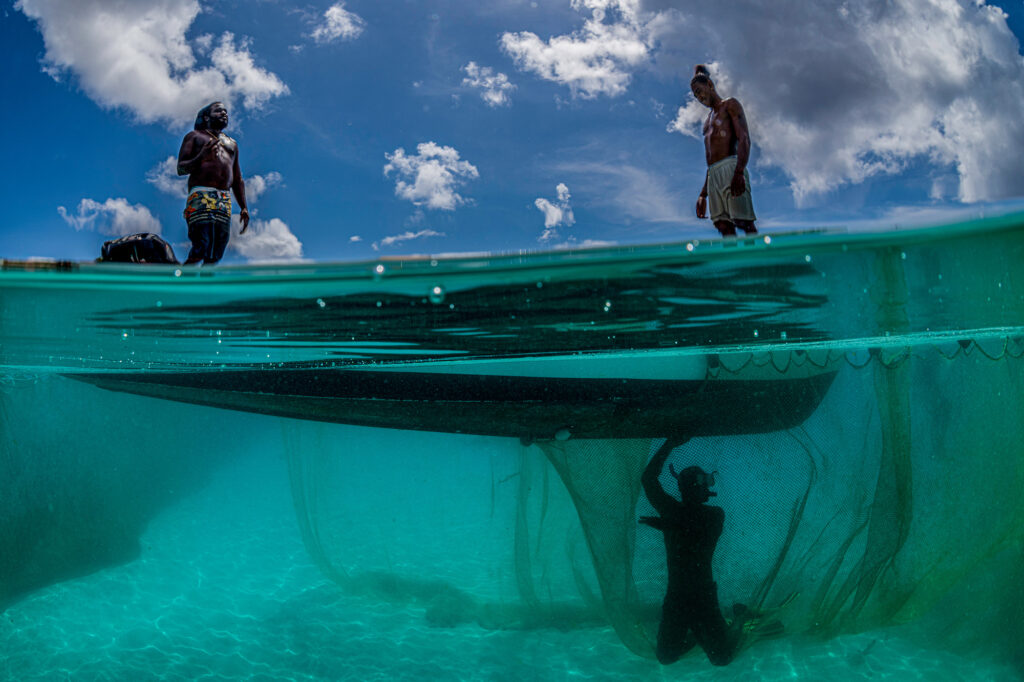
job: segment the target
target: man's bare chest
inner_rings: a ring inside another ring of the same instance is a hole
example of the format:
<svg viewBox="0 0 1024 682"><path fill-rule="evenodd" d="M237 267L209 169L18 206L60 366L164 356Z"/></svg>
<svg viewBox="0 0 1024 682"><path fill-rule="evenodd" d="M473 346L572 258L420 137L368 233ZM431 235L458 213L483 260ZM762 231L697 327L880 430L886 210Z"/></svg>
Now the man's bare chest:
<svg viewBox="0 0 1024 682"><path fill-rule="evenodd" d="M229 162L234 160L237 153L237 144L233 139L221 133L217 139L217 143L214 148L214 152L218 159Z"/></svg>
<svg viewBox="0 0 1024 682"><path fill-rule="evenodd" d="M703 131L703 135L706 141L710 143L717 141L729 141L734 135L733 127L730 118L725 110L720 110L712 110L708 115L704 123Z"/></svg>

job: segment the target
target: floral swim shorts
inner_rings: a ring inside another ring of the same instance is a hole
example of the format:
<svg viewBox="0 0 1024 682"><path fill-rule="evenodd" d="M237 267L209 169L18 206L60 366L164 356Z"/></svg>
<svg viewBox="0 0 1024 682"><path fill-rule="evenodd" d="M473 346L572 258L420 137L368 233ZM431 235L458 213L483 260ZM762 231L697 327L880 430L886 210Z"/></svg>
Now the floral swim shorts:
<svg viewBox="0 0 1024 682"><path fill-rule="evenodd" d="M190 226L199 222L209 222L229 224L232 206L230 193L216 188L198 186L191 188L183 215Z"/></svg>

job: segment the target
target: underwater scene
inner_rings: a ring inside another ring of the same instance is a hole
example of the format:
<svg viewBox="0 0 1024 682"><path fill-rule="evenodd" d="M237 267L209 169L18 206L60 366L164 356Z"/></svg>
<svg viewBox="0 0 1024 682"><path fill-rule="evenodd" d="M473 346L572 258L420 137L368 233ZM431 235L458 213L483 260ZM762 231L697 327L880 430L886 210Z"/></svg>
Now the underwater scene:
<svg viewBox="0 0 1024 682"><path fill-rule="evenodd" d="M202 268L100 264L3 262L0 278L0 673L2 680L862 680L1024 680L1024 214L928 228L872 233L832 231L518 255L388 259L360 263ZM703 493L700 525L672 521L666 506L685 504L690 473ZM693 588L694 565L714 580Z"/></svg>

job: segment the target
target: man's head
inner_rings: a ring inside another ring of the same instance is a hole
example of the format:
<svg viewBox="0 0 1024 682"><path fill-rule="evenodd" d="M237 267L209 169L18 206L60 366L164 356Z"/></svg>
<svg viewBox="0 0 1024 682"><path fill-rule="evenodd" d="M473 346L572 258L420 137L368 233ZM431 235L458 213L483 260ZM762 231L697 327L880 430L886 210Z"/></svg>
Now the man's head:
<svg viewBox="0 0 1024 682"><path fill-rule="evenodd" d="M226 108L222 102L215 101L200 110L197 115L193 129L200 130L210 129L217 130L222 130L227 127L228 121L228 113Z"/></svg>
<svg viewBox="0 0 1024 682"><path fill-rule="evenodd" d="M718 494L708 489L715 484L714 473L706 473L700 467L694 466L688 467L677 473L670 463L670 471L677 480L682 503L704 504L711 496L716 496Z"/></svg>
<svg viewBox="0 0 1024 682"><path fill-rule="evenodd" d="M708 70L704 64L699 64L695 66L695 74L691 80L691 89L694 95L700 102L706 106L711 106L716 95L715 87Z"/></svg>

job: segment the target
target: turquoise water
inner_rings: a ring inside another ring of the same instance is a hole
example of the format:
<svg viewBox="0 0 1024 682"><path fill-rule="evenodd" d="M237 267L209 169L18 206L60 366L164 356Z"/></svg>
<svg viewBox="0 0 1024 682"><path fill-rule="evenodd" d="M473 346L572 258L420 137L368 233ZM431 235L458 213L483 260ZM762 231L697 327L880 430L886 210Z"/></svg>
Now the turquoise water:
<svg viewBox="0 0 1024 682"><path fill-rule="evenodd" d="M5 611L0 626L5 661L4 680L246 679L277 680L391 679L406 680L626 679L767 680L1017 680L1021 677L1008 666L924 647L894 627L826 640L795 638L761 643L743 654L729 668L713 669L701 655L691 655L667 669L626 652L610 629L484 632L470 625L449 629L428 627L419 611L347 596L320 575L299 541L289 497L280 483L287 475L281 462L262 453L252 461L222 471L201 494L190 496L155 518L142 538L143 553L136 561L39 591Z"/></svg>
<svg viewBox="0 0 1024 682"><path fill-rule="evenodd" d="M1024 608L1024 426L1018 423L1024 388L1024 221L1011 216L984 222L881 235L812 234L549 254L208 270L6 264L0 274L0 537L0 679L665 679L834 679L1021 680L1019 608ZM727 668L713 668L698 649L668 668L652 660L651 639L665 582L661 539L635 524L650 508L636 490L639 470L670 430L693 436L673 460L719 471L717 503L728 515L713 565L723 608L740 601L768 610L783 602L784 636L750 642Z"/></svg>

